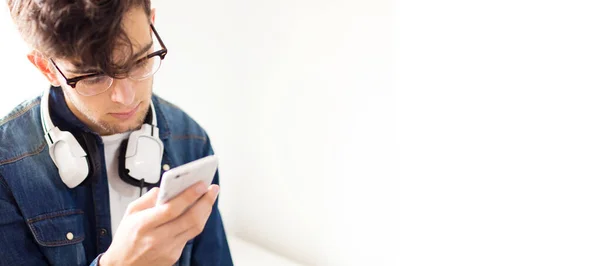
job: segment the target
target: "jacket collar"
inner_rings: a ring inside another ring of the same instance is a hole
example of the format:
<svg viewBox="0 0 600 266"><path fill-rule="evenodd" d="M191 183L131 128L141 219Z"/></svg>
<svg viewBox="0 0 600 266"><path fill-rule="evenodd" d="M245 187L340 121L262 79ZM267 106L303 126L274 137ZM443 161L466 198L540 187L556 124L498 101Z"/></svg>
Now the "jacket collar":
<svg viewBox="0 0 600 266"><path fill-rule="evenodd" d="M81 131L98 135L77 118L74 114L68 107L66 103L64 93L61 87L52 86L50 90L49 99L49 105L50 115L53 122L60 130L73 132L76 131ZM153 94L152 99L157 117L157 124L160 133L160 137L164 142L170 136L169 126L161 107L160 101L157 96Z"/></svg>

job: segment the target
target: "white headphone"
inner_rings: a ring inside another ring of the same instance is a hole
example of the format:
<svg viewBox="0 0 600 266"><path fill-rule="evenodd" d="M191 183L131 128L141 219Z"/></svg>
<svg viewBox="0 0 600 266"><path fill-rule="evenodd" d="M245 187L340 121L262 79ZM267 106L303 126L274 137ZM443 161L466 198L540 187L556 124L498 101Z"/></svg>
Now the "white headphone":
<svg viewBox="0 0 600 266"><path fill-rule="evenodd" d="M74 188L87 180L91 180L96 177L102 166L97 153L96 140L88 132L74 135L68 131L62 131L52 123L49 111L49 96L50 88L43 93L40 105L41 120L45 138L49 148L49 153L60 174L62 181L70 188ZM148 124L148 119L142 124L141 128L131 133L128 139L121 144L119 159L119 176L126 182L134 186L145 187L160 183L161 163L164 146L159 137L159 131L157 124L156 113L152 101L150 101L151 124Z"/></svg>

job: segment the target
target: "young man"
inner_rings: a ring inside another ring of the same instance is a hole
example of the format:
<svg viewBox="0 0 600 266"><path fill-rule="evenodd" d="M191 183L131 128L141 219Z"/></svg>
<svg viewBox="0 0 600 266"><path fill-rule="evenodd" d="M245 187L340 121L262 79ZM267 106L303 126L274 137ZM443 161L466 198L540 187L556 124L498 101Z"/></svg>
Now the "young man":
<svg viewBox="0 0 600 266"><path fill-rule="evenodd" d="M179 165L213 154L209 139L205 131L181 110L152 93L153 76L168 52L154 25L154 13L148 0L92 0L66 1L8 0L9 11L21 35L33 48L27 59L48 79L51 86L41 96L23 103L0 121L0 265L233 265L217 203L219 177L217 171L212 184L196 184L165 204L155 206L160 178L163 172Z"/></svg>

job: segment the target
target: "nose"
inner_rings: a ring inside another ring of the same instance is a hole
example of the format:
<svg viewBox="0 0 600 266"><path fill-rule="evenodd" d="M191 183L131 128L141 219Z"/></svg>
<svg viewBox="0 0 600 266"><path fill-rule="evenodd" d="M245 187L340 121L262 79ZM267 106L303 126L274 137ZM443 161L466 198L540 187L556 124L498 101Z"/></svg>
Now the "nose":
<svg viewBox="0 0 600 266"><path fill-rule="evenodd" d="M135 98L135 89L134 85L135 85L133 81L129 79L115 79L112 84L113 88L111 95L111 101L122 104L128 106L132 104Z"/></svg>

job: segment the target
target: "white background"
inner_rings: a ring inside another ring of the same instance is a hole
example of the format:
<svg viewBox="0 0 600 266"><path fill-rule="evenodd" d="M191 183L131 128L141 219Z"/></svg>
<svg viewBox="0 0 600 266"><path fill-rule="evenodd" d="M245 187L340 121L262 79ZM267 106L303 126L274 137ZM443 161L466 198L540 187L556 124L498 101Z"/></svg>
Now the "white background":
<svg viewBox="0 0 600 266"><path fill-rule="evenodd" d="M313 0L303 1L224 1L213 2L195 1L156 1L158 30L170 51L156 79L155 91L185 109L207 130L221 159L222 186L221 207L229 234L308 265L600 265L599 173L600 145L598 74L600 70L599 5L592 1L406 1L402 2ZM13 96L2 93L0 108L7 110L22 98L39 92L44 83L28 64L6 17L2 17L1 33L8 32L1 46L16 51L4 56L1 72L4 90L18 92Z"/></svg>

